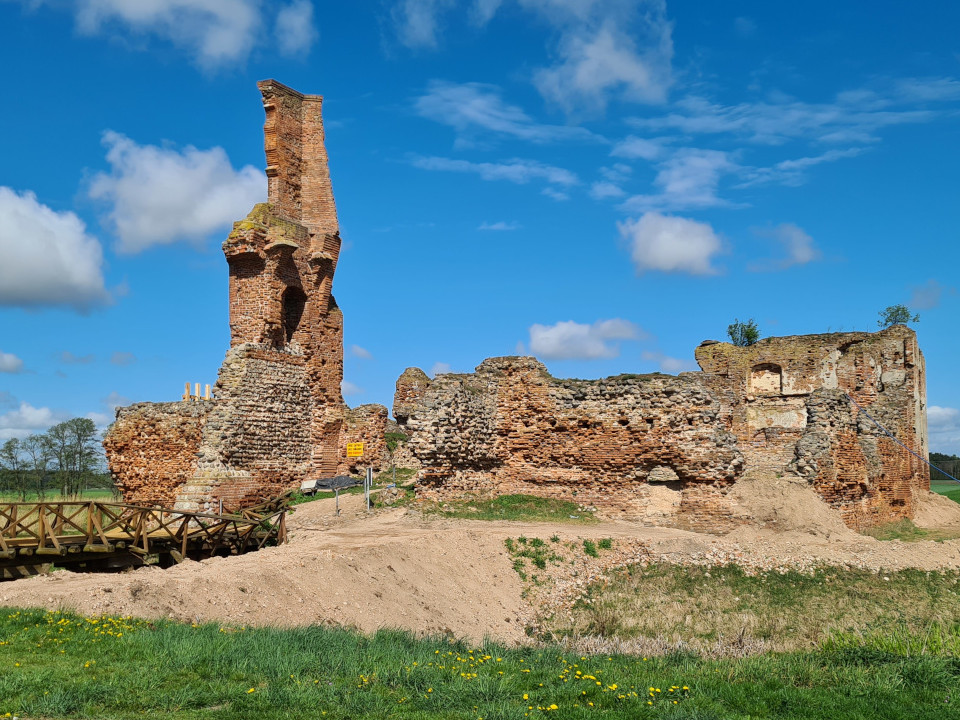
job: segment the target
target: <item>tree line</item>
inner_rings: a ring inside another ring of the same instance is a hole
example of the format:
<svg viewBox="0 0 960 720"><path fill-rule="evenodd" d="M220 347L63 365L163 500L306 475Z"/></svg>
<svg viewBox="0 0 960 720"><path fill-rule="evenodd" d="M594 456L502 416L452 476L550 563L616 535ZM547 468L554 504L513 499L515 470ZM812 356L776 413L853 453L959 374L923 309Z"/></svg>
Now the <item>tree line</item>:
<svg viewBox="0 0 960 720"><path fill-rule="evenodd" d="M48 495L59 495L66 498L76 498L86 490L96 488L113 489L113 483L105 467L100 436L93 421L86 418L75 418L54 425L45 432L6 440L0 448L0 495L15 496L23 502L29 498L43 499Z"/></svg>

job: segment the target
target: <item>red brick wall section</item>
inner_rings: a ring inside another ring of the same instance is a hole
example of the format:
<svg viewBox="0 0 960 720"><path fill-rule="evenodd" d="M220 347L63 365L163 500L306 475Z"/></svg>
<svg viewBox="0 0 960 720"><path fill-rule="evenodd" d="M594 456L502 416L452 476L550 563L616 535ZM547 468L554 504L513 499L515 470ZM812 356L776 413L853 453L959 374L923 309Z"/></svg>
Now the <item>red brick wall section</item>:
<svg viewBox="0 0 960 720"><path fill-rule="evenodd" d="M104 447L109 459L110 468L125 499L146 504L171 506L175 501L180 488L189 482L196 472L199 447L207 416L213 404L210 400L197 402L141 403L118 409L116 421L104 441Z"/></svg>

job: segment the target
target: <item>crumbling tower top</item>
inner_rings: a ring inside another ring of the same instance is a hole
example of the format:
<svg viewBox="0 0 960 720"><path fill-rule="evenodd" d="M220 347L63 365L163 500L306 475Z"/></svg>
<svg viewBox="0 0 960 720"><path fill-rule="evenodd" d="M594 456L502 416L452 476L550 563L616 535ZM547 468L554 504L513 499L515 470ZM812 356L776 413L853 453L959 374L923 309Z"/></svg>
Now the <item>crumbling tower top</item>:
<svg viewBox="0 0 960 720"><path fill-rule="evenodd" d="M330 241L324 241L325 237L338 236L339 229L329 173L321 113L323 97L318 95L305 95L271 79L258 82L266 114L264 129L269 201L279 215L305 226L310 234L314 251L331 250Z"/></svg>

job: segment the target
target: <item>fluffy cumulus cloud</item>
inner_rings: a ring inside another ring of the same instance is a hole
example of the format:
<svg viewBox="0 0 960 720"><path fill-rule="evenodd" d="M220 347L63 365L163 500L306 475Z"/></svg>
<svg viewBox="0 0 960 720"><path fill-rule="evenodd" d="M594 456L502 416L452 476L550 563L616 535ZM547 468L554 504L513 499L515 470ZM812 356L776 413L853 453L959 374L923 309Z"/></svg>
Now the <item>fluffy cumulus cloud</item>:
<svg viewBox="0 0 960 720"><path fill-rule="evenodd" d="M95 361L95 357L93 354L77 355L69 351L63 351L57 355L59 362L66 364L90 364Z"/></svg>
<svg viewBox="0 0 960 720"><path fill-rule="evenodd" d="M631 322L621 319L600 320L591 324L584 324L573 321L562 321L552 325L533 324L529 329L529 349L532 354L544 359L597 359L617 357L621 353L618 341L643 339L646 335L638 326Z"/></svg>
<svg viewBox="0 0 960 720"><path fill-rule="evenodd" d="M392 15L398 38L403 45L412 48L432 48L438 45L438 32L441 12L455 5L454 0L399 0L393 7Z"/></svg>
<svg viewBox="0 0 960 720"><path fill-rule="evenodd" d="M476 174L484 180L493 181L506 181L518 184L526 184L536 180L563 186L571 186L579 183L578 177L569 170L526 159L512 159L498 163L484 162L473 162L464 160L439 157L416 157L411 161L415 167L427 170L455 172Z"/></svg>
<svg viewBox="0 0 960 720"><path fill-rule="evenodd" d="M781 248L782 254L781 258L759 261L750 265L749 269L753 271L761 271L782 270L797 265L803 265L817 260L821 257L821 253L814 243L813 238L796 225L791 223L784 223L771 228L754 228L753 232L761 237L769 239Z"/></svg>
<svg viewBox="0 0 960 720"><path fill-rule="evenodd" d="M927 416L931 450L951 454L960 454L960 409L932 405L927 408Z"/></svg>
<svg viewBox="0 0 960 720"><path fill-rule="evenodd" d="M0 373L19 373L23 371L24 364L22 359L14 354L0 351Z"/></svg>
<svg viewBox="0 0 960 720"><path fill-rule="evenodd" d="M29 307L69 306L82 312L110 301L110 296L104 286L102 248L98 240L87 233L84 223L72 212L58 212L39 202L33 192L18 193L8 187L0 187L0 279L0 306Z"/></svg>
<svg viewBox="0 0 960 720"><path fill-rule="evenodd" d="M637 220L629 219L617 224L621 236L630 246L632 260L638 273L653 271L687 273L697 275L711 275L719 272L712 264L713 259L723 251L723 243L710 225L685 218L660 214L656 212L647 212Z"/></svg>
<svg viewBox="0 0 960 720"><path fill-rule="evenodd" d="M77 0L70 5L74 10L78 31L88 35L116 35L126 38L158 38L184 50L202 67L209 70L243 62L264 35L263 28L274 21L275 37L279 50L286 55L307 51L317 35L313 27L313 10L311 0L295 0L289 4L264 3L260 0ZM27 5L36 4L29 0L23 0Z"/></svg>
<svg viewBox="0 0 960 720"><path fill-rule="evenodd" d="M219 147L203 150L188 146L182 151L137 143L121 134L109 131L103 135L111 171L95 175L88 193L93 198L110 204L107 219L118 237L117 251L134 254L154 245L168 244L182 240L200 242L216 231L228 227L233 220L246 214L254 204L266 200L266 182L264 174L250 165L235 171L224 150Z"/></svg>
<svg viewBox="0 0 960 720"><path fill-rule="evenodd" d="M109 410L114 411L119 407L123 407L131 404L131 399L115 391L112 391L109 395L101 400L104 406L108 408Z"/></svg>
<svg viewBox="0 0 960 720"><path fill-rule="evenodd" d="M352 344L349 349L350 354L354 357L362 359L372 359L372 353L366 349L358 345Z"/></svg>
<svg viewBox="0 0 960 720"><path fill-rule="evenodd" d="M58 423L69 419L70 415L62 411L58 411L45 407L37 408L26 402L20 402L18 407L0 415L0 441L15 437L24 437L32 433L41 432Z"/></svg>

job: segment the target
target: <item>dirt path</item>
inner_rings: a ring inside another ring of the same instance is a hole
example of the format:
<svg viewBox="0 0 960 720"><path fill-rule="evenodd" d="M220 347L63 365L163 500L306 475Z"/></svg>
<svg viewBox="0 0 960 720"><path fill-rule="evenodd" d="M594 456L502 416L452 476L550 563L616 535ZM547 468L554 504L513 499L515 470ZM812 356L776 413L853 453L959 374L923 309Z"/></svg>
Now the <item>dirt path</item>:
<svg viewBox="0 0 960 720"><path fill-rule="evenodd" d="M305 625L322 623L354 627L369 633L381 627L400 627L419 633L445 633L478 641L487 636L508 643L523 643L536 612L522 597L523 588L503 542L522 535L547 539L556 534L564 542L613 538L613 550L602 554L593 569L566 583L566 594L613 566L636 561L664 561L685 564L722 564L730 561L758 569L799 568L828 564L874 569L923 568L960 568L960 539L946 542L880 542L836 526L803 528L804 517L779 531L749 529L722 537L610 520L593 525L496 522L421 517L418 512L397 509L366 515L360 495L341 497L342 517L334 517L333 501L316 501L299 506L289 521L291 540L287 545L242 556L184 563L168 570L148 568L117 575L60 573L0 584L0 604L65 608L88 614L127 615L240 625ZM937 505L931 512L942 520L951 508Z"/></svg>

